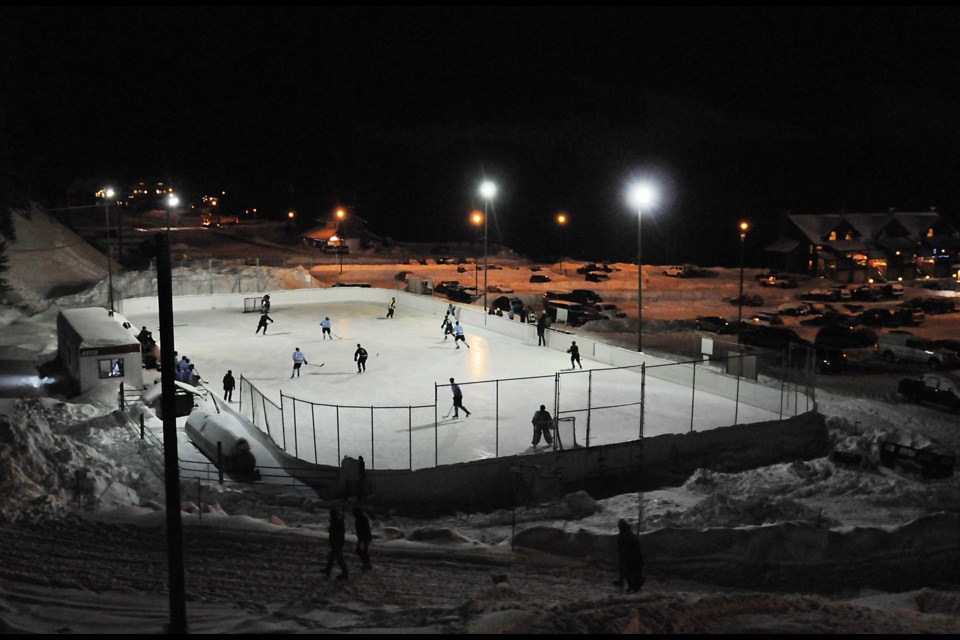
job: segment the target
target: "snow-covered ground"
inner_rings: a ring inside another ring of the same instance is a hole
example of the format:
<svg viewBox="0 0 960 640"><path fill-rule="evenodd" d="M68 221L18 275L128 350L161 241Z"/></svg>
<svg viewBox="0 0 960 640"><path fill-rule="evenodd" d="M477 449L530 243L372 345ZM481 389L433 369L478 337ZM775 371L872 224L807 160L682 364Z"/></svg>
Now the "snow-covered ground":
<svg viewBox="0 0 960 640"><path fill-rule="evenodd" d="M837 448L864 453L863 465L849 469L822 458L730 474L700 470L679 487L594 502L585 496L493 514L457 514L425 521L374 512L374 572L355 576L343 587L318 578L329 504L289 488L189 482L183 486L190 621L194 631L239 632L380 630L438 632L602 632L645 631L958 632L959 595L934 578L935 591L910 569L934 557L955 563L958 539L933 523L957 512L960 484L956 476L936 482L879 466L878 444L885 440L955 452L960 449L956 416L903 402L895 393L895 375L868 379L868 390L854 377L832 377L816 396ZM139 406L118 412L115 388L103 387L82 397L29 397L42 391L40 380L24 374L24 363L43 364L55 354L54 322L57 306L103 305L103 281L92 289L50 302L39 296L17 309L4 308L0 349L6 370L20 380L0 406L0 624L5 631L158 632L166 620L162 482L155 461L136 434ZM458 351L438 337L439 321L401 314L386 345L408 342L438 369L410 377L411 362L382 355L370 359L367 374L356 375L350 351L356 342L378 344L378 309L356 313L347 307L334 311L277 309L268 337L253 336L252 316L235 313L216 324L178 315L177 324L202 324L203 331L192 345L186 327L178 327L178 346L215 385L227 368L244 372L249 341L265 344L257 382L276 390L309 387L319 401L354 387L358 395L387 397L397 380L410 378L400 397L432 393L432 380L492 377L519 349L518 363L551 371L566 364L562 353L519 344L500 354L497 340L478 331L468 334L472 349ZM645 267L645 317L668 324L724 305L717 294L736 290L736 271L720 269L718 278L699 283L662 278ZM612 587L613 535L620 517L637 524L640 513L649 580L640 596L619 596ZM843 589L788 584L809 561L846 540L859 540L856 552L890 579L868 578L852 556ZM234 267L218 274L178 269L181 285L198 289L245 277L269 290L304 282L301 271ZM288 380L292 347L299 346L331 375ZM773 562L765 570L776 590L765 593L758 579L737 587L738 563ZM377 285L390 283L398 265L350 267L354 278ZM114 286L149 294L151 275L116 274ZM320 314L330 315L341 342L322 344L316 324ZM630 285L610 281L593 287L626 304ZM524 399L516 429L529 436L529 414L542 399ZM504 284L522 285L528 270L491 271ZM715 547L725 531L758 542L744 546ZM318 284L342 277L328 267L315 267ZM773 548L792 561L789 568L769 559ZM629 319L608 322L621 332L629 335ZM717 579L717 567L733 561L725 580ZM702 569L703 582L688 578L690 566ZM899 536L893 553L884 546L887 536ZM895 587L909 576L911 586L901 594ZM830 596L776 595L793 591ZM466 387L465 405L471 407L472 389ZM293 331L302 322L303 339Z"/></svg>

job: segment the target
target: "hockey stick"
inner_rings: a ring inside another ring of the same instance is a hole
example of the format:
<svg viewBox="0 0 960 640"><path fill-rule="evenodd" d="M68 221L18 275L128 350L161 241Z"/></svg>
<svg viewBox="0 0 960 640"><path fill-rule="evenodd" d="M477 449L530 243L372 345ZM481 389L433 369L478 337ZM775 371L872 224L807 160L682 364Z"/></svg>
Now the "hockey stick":
<svg viewBox="0 0 960 640"><path fill-rule="evenodd" d="M325 365L325 363L321 363L318 365L311 365L308 363L303 363L308 366L312 366L321 367Z"/></svg>
<svg viewBox="0 0 960 640"><path fill-rule="evenodd" d="M453 411L454 405L451 405L451 407L448 411L443 417L444 419L448 418Z"/></svg>

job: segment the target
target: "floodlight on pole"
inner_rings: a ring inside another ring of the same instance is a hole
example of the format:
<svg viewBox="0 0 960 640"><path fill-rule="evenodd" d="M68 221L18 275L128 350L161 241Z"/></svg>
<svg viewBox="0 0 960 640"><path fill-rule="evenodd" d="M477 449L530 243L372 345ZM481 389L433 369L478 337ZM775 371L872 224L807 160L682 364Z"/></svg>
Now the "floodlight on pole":
<svg viewBox="0 0 960 640"><path fill-rule="evenodd" d="M739 285L738 308L738 321L737 325L738 343L740 342L740 336L742 324L742 311L744 291L743 292L744 282L744 247L746 234L749 229L749 223L745 221L739 222L740 236L740 264Z"/></svg>
<svg viewBox="0 0 960 640"><path fill-rule="evenodd" d="M563 275L564 272L563 262L564 244L564 230L569 220L569 216L565 212L561 212L556 215L556 221L559 226L560 230L560 270Z"/></svg>
<svg viewBox="0 0 960 640"><path fill-rule="evenodd" d="M485 321L488 310L487 303L488 258L488 226L489 210L491 202L497 193L497 185L491 181L487 180L481 183L479 190L480 195L484 198L485 206L483 221L484 225L484 303Z"/></svg>
<svg viewBox="0 0 960 640"><path fill-rule="evenodd" d="M115 191L109 187L103 188L105 211L105 219L108 267L108 302L111 315L115 311L112 282L112 245L110 239L110 201L115 197Z"/></svg>
<svg viewBox="0 0 960 640"><path fill-rule="evenodd" d="M178 206L180 201L178 197L171 192L167 197L167 231L168 247L170 243L171 219L171 211Z"/></svg>
<svg viewBox="0 0 960 640"><path fill-rule="evenodd" d="M479 237L480 226L483 222L485 218L484 214L479 211L473 211L470 217L471 223L476 227L477 231L474 244L475 251L474 252L475 290L479 286L478 282L479 272L478 258L477 256L479 241L478 235Z"/></svg>
<svg viewBox="0 0 960 640"><path fill-rule="evenodd" d="M638 227L637 261L638 269L638 317L637 340L637 351L642 353L642 216L644 209L651 209L657 199L657 193L653 185L647 182L639 182L630 186L627 193L627 203L637 211Z"/></svg>

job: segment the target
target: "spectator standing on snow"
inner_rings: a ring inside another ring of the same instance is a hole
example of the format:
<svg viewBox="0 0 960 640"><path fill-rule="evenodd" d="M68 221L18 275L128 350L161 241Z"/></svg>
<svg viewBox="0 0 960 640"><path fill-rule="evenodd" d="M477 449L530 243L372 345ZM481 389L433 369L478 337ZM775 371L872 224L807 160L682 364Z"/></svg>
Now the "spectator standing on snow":
<svg viewBox="0 0 960 640"><path fill-rule="evenodd" d="M263 335L266 335L267 322L272 323L274 322L265 311L261 315L257 329L255 334L259 333L262 328L263 332Z"/></svg>
<svg viewBox="0 0 960 640"><path fill-rule="evenodd" d="M327 558L327 563L325 568L322 572L325 576L329 577L335 560L342 571L337 577L338 580L346 580L348 577L347 567L343 557L343 549L345 542L345 525L344 520L337 508L330 508L330 522L328 530L328 540L330 548Z"/></svg>
<svg viewBox="0 0 960 640"><path fill-rule="evenodd" d="M182 382L191 382L190 365L190 361L188 357L184 356L180 361L175 376L176 379Z"/></svg>
<svg viewBox="0 0 960 640"><path fill-rule="evenodd" d="M228 370L226 374L223 379L224 396L224 400L228 402L232 402L232 393L235 388L236 384L234 377L232 375L232 370Z"/></svg>
<svg viewBox="0 0 960 640"><path fill-rule="evenodd" d="M369 547L372 541L372 534L368 517L363 512L359 507L355 507L353 511L355 526L355 532L357 540L357 544L355 550L362 563L362 570L366 571L372 568L369 553Z"/></svg>
<svg viewBox="0 0 960 640"><path fill-rule="evenodd" d="M547 315L545 310L537 320L536 327L537 325L538 346L546 346L545 335L545 330L547 326Z"/></svg>
<svg viewBox="0 0 960 640"><path fill-rule="evenodd" d="M358 373L365 372L365 364L368 358L368 354L366 350L358 343L357 348L354 355L354 359L357 364L358 369Z"/></svg>
<svg viewBox="0 0 960 640"><path fill-rule="evenodd" d="M582 369L582 365L580 362L579 348L575 341L572 341L571 347L568 349L567 353L571 354L571 369L575 369L575 365L579 365L580 369Z"/></svg>
<svg viewBox="0 0 960 640"><path fill-rule="evenodd" d="M320 322L322 329L322 338L326 339L328 335L332 341L333 339L331 332L331 322L328 316Z"/></svg>
<svg viewBox="0 0 960 640"><path fill-rule="evenodd" d="M462 392L460 386L454 382L454 378L450 378L451 389L453 396L453 400L454 418L458 418L459 410L463 410L468 418L472 414L462 405Z"/></svg>
<svg viewBox="0 0 960 640"><path fill-rule="evenodd" d="M194 386L198 386L202 382L207 382L203 381L198 371L193 364L189 364L187 374L187 382Z"/></svg>
<svg viewBox="0 0 960 640"><path fill-rule="evenodd" d="M306 359L304 353L299 350L299 347L296 347L292 355L293 365L293 370L291 374L291 380L294 376L295 373L298 378L300 375L300 371L301 365L305 364L309 364Z"/></svg>
<svg viewBox="0 0 960 640"><path fill-rule="evenodd" d="M455 340L456 348L459 349L459 344L456 343L463 340L465 347L470 348L465 339L464 330L457 320L453 330Z"/></svg>
<svg viewBox="0 0 960 640"><path fill-rule="evenodd" d="M551 431L553 420L549 412L546 410L545 405L541 404L539 410L533 415L532 422L534 430L532 444L535 448L538 445L542 435L547 445L552 445L552 436Z"/></svg>
<svg viewBox="0 0 960 640"><path fill-rule="evenodd" d="M640 590L645 581L643 574L643 562L642 553L638 537L632 531L629 524L623 519L619 519L618 526L617 546L618 550L618 580L613 583L622 588L625 584L627 593L634 593Z"/></svg>

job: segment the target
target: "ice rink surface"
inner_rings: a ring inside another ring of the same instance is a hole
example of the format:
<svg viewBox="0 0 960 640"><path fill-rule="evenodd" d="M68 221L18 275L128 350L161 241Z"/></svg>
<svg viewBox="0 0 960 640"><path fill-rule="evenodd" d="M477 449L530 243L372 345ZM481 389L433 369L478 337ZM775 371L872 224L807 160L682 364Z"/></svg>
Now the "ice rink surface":
<svg viewBox="0 0 960 640"><path fill-rule="evenodd" d="M480 327L464 325L467 347L443 336L441 317L398 306L395 317L387 320L385 305L359 302L273 306L266 334L255 334L260 315L229 308L175 313L175 345L179 355L188 357L212 391L222 397L222 377L230 369L240 385L241 375L284 411L283 432L271 429L271 438L288 452L310 462L337 465L343 456L364 456L368 468L416 468L547 450L543 441L533 449L531 419L540 404L566 418L559 429L564 446L595 445L635 440L640 436L641 370L617 369L582 356L583 370L570 371L570 358L565 352L576 336L548 331L549 348L523 342ZM777 414L703 392L647 376L644 389L643 437L708 429L734 424L778 419ZM463 404L472 414L453 419L449 380L452 376L463 389ZM132 314L127 317L136 327L145 326L159 336L157 316ZM365 373L358 373L353 357L359 343L370 353ZM308 361L294 379L292 353L298 346ZM329 316L335 339L323 339L319 322ZM240 406L239 388L234 393L234 409Z"/></svg>

